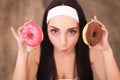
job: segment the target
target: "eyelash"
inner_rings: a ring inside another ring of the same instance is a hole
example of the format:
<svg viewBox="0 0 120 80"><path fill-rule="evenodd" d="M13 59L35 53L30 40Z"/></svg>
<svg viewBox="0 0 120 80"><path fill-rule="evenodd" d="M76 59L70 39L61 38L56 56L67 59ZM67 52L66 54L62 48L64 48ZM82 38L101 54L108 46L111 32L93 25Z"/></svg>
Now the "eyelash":
<svg viewBox="0 0 120 80"><path fill-rule="evenodd" d="M51 33L54 34L58 31L55 29L51 29Z"/></svg>
<svg viewBox="0 0 120 80"><path fill-rule="evenodd" d="M74 35L77 31L75 30L71 30L69 31L70 35Z"/></svg>
<svg viewBox="0 0 120 80"><path fill-rule="evenodd" d="M69 35L76 35L74 34L78 31L74 30L69 30L68 34L69 32ZM58 30L54 29L50 29L52 30L50 31L52 34L56 34Z"/></svg>

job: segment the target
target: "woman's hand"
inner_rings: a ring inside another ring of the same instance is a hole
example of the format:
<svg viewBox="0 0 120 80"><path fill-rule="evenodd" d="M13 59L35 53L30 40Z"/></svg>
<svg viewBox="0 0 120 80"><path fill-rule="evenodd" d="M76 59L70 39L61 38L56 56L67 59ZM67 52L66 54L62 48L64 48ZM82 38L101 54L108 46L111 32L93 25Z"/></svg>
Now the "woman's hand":
<svg viewBox="0 0 120 80"><path fill-rule="evenodd" d="M23 27L19 27L18 32L15 31L13 27L11 27L11 30L14 36L17 41L18 47L20 52L21 51L27 53L31 52L35 47L31 47L25 44L22 39L21 32L21 31Z"/></svg>
<svg viewBox="0 0 120 80"><path fill-rule="evenodd" d="M102 60L103 61L103 65L102 66L104 66L105 74L106 79L109 80L120 80L120 73L114 58L112 49L111 48L108 41L108 32L104 25L99 21L97 19L95 15L93 19L91 19L91 23L93 21L97 22L102 25L102 38L100 42L96 45L94 47L90 46L90 48L97 49L96 52L97 50L102 53L102 56L100 60L100 57L95 60L94 65L95 66L97 66L94 68L98 69L98 72L100 68L99 67L99 63L101 65L101 62L98 61ZM99 74L98 76L100 77L102 75Z"/></svg>
<svg viewBox="0 0 120 80"><path fill-rule="evenodd" d="M108 41L108 32L106 28L101 22L97 20L96 16L94 16L93 20L92 18L90 22L96 22L102 25L102 38L100 42L96 45L93 47L90 46L90 48L94 48L100 51L110 50L111 49Z"/></svg>

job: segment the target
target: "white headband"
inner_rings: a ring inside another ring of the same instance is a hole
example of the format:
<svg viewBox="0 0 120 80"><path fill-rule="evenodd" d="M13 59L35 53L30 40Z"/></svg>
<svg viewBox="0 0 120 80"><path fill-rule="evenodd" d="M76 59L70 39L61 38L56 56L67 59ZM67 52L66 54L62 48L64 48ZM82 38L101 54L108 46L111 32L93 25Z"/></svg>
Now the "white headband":
<svg viewBox="0 0 120 80"><path fill-rule="evenodd" d="M78 16L77 11L73 8L72 7L63 5L64 6L59 6L55 7L50 10L49 11L47 17L47 23L48 23L50 19L54 17L59 15L63 15L71 17L77 21L78 23L79 21L79 20Z"/></svg>

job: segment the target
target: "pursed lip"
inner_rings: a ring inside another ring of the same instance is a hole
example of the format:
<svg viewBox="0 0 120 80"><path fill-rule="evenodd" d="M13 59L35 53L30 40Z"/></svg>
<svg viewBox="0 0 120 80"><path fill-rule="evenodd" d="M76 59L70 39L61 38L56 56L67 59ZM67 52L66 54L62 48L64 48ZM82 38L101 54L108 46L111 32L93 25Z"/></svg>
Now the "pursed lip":
<svg viewBox="0 0 120 80"><path fill-rule="evenodd" d="M63 50L61 50L62 53L66 53L67 51L67 49Z"/></svg>

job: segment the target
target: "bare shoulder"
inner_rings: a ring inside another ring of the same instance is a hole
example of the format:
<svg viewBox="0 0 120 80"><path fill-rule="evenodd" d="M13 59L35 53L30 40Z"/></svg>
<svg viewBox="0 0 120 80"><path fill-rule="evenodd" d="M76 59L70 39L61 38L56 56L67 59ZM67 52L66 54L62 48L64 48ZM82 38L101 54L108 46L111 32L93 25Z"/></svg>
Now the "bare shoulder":
<svg viewBox="0 0 120 80"><path fill-rule="evenodd" d="M27 68L27 77L28 79L26 80L35 80L36 78L36 76L38 68L40 57L40 47L38 47L35 49L29 54Z"/></svg>
<svg viewBox="0 0 120 80"><path fill-rule="evenodd" d="M99 79L100 80L106 80L105 75L104 61L103 58L102 54L98 51L92 48L90 48L90 58L92 65L92 67L96 76L97 76L97 80Z"/></svg>

